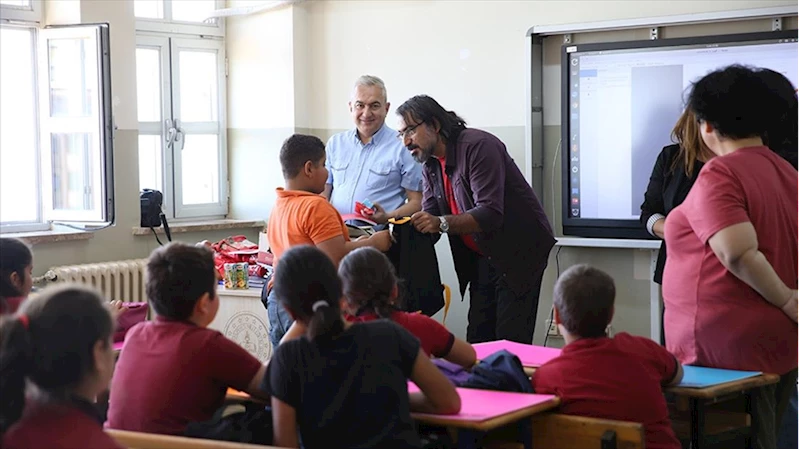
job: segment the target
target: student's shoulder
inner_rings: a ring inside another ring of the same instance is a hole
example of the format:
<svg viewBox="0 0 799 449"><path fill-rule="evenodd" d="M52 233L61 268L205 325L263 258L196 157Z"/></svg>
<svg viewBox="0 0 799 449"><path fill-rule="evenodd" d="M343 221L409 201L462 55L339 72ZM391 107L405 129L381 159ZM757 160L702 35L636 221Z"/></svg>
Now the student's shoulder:
<svg viewBox="0 0 799 449"><path fill-rule="evenodd" d="M479 145L483 148L489 147L494 148L500 148L504 149L505 147L504 143L496 136L486 131L474 128L466 128L458 135L458 144L469 148L474 147Z"/></svg>
<svg viewBox="0 0 799 449"><path fill-rule="evenodd" d="M422 313L398 311L392 315L392 320L404 327L423 328L440 328L444 327L443 325L434 319Z"/></svg>
<svg viewBox="0 0 799 449"><path fill-rule="evenodd" d="M618 350L638 356L647 358L653 355L659 355L668 352L663 346L646 337L632 335L626 332L622 332L615 335L613 339Z"/></svg>
<svg viewBox="0 0 799 449"><path fill-rule="evenodd" d="M403 326L391 320L383 319L379 319L371 321L359 323L353 327L357 335L357 337L365 341L376 341L388 338L393 339L400 338L404 338L411 335Z"/></svg>

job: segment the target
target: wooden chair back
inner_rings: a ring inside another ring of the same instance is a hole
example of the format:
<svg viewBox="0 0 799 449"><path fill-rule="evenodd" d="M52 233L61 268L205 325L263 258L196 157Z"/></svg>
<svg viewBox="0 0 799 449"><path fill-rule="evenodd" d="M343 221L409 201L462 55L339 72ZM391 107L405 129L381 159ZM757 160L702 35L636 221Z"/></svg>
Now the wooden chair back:
<svg viewBox="0 0 799 449"><path fill-rule="evenodd" d="M256 445L185 437L118 430L106 429L106 432L116 440L120 445L129 449L269 449L273 446Z"/></svg>

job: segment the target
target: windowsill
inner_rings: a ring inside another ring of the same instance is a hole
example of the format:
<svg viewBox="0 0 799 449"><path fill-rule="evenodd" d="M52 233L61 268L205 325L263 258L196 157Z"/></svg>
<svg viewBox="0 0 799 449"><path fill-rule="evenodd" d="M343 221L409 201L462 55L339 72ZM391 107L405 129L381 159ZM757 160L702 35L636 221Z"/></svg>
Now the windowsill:
<svg viewBox="0 0 799 449"><path fill-rule="evenodd" d="M3 237L12 237L21 239L30 245L35 245L43 243L51 243L82 240L87 240L93 238L94 234L91 230L75 230L68 228L54 226L53 229L40 231L21 232L13 233L3 233Z"/></svg>
<svg viewBox="0 0 799 449"><path fill-rule="evenodd" d="M174 222L169 224L171 234L207 231L249 228L264 228L265 224L264 220L246 220L224 219L219 219L215 220L210 220ZM133 235L139 236L152 235L151 228L138 226L133 228ZM160 235L165 235L163 227L155 228L156 233Z"/></svg>

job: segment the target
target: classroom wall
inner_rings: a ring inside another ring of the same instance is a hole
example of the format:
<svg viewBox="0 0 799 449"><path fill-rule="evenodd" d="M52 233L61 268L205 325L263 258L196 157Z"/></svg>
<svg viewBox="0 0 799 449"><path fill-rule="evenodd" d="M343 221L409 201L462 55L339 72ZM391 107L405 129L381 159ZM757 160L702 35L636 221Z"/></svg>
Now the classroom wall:
<svg viewBox="0 0 799 449"><path fill-rule="evenodd" d="M790 1L704 1L389 1L307 1L292 8L307 16L309 65L311 107L306 115L295 115L297 130L306 129L325 140L331 135L353 127L347 109L351 85L357 76L367 73L379 76L387 83L389 101L396 107L412 95L427 93L466 119L469 125L494 133L504 141L517 163L525 161L525 122L526 32L532 26L697 13L796 4ZM545 324L551 305L551 292L558 270L578 262L594 264L609 272L617 281L618 297L614 330L649 336L649 252L638 250L564 248L557 259L553 250L542 288L535 342L543 343ZM545 146L544 205L552 221L552 163L559 136L559 108L546 111ZM456 293L447 324L458 336L465 336L468 297L464 303ZM457 284L446 238L437 245L444 282L454 288ZM559 84L548 79L544 94L559 99ZM554 222L560 234L559 193L556 188ZM737 25L724 24L719 32L728 32ZM390 112L388 123L394 127L395 116ZM252 16L249 21L265 20Z"/></svg>
<svg viewBox="0 0 799 449"><path fill-rule="evenodd" d="M524 159L526 50L525 32L533 25L568 23L694 13L796 4L785 0L739 1L726 0L672 1L338 1L308 1L274 11L230 18L226 22L229 65L228 92L228 150L231 184L231 218L266 219L274 201L274 188L282 184L278 155L281 142L294 132L312 133L327 141L330 135L352 127L347 105L352 81L364 72L384 78L394 108L413 94L428 93L465 118L471 125L496 134L505 142L513 158L521 163ZM114 227L96 232L91 240L35 245L36 275L55 265L144 257L157 245L151 236L134 237L130 231L138 224L137 132L135 94L135 37L132 1L74 0L67 2L47 0L47 23L110 21L111 25L114 109L118 131L115 138L117 222ZM554 250L544 281L535 341L541 343L558 261L561 268L579 262L592 263L608 271L617 281L619 293L614 328L646 336L649 332L648 303L648 253L631 250L563 249L557 261ZM545 209L552 216L551 166L559 135L559 114L550 108L545 115ZM455 293L447 324L458 336L465 336L467 304ZM214 232L179 234L175 238L183 241L217 240L233 233L255 238L255 230L231 230ZM457 284L446 238L437 247L444 282L455 288ZM557 97L558 84L549 82L545 91ZM242 0L228 2L228 6L251 5L258 2ZM555 224L559 233L559 210L555 208ZM388 123L395 126L393 112Z"/></svg>

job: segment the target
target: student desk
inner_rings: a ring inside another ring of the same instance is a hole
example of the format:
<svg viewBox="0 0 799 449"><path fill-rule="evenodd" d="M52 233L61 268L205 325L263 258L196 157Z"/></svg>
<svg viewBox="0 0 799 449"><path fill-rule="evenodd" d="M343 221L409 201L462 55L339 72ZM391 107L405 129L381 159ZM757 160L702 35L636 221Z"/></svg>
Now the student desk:
<svg viewBox="0 0 799 449"><path fill-rule="evenodd" d="M417 422L448 427L481 431L489 431L555 408L561 403L557 396L457 388L462 403L461 412L455 415L445 415L418 413L410 413ZM229 388L226 395L226 400L233 402L244 402L248 401L261 402L261 400L252 398L248 393ZM409 382L409 393L419 392L419 388Z"/></svg>
<svg viewBox="0 0 799 449"><path fill-rule="evenodd" d="M762 374L757 376L703 388L669 387L665 391L676 396L678 409L683 409L687 407L690 413L690 436L692 449L702 449L705 444L705 430L706 405L722 402L746 394L751 390L779 382L779 376L772 374ZM747 401L747 413L751 414L751 402ZM752 414L751 418L754 422L756 417Z"/></svg>
<svg viewBox="0 0 799 449"><path fill-rule="evenodd" d="M557 357L561 354L561 349L513 342L505 340L500 340L496 341L473 344L475 350L477 359L481 360L496 352L504 349L518 357L527 376L532 376L536 369L545 363Z"/></svg>
<svg viewBox="0 0 799 449"><path fill-rule="evenodd" d="M226 401L231 402L244 402L267 403L264 401L259 398L254 398L245 392L236 390L232 388L228 388L226 394Z"/></svg>
<svg viewBox="0 0 799 449"><path fill-rule="evenodd" d="M493 430L557 407L561 403L557 396L460 388L456 388L461 398L462 405L460 414L448 415L417 413L410 413L414 420L427 424L462 429L485 431ZM418 391L418 388L410 387L409 392Z"/></svg>

